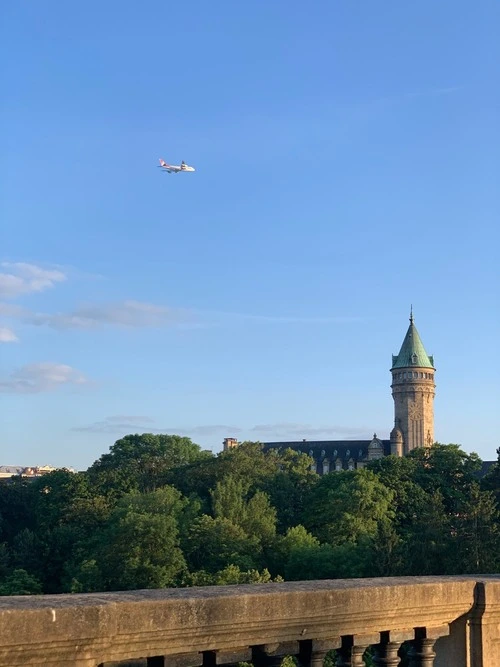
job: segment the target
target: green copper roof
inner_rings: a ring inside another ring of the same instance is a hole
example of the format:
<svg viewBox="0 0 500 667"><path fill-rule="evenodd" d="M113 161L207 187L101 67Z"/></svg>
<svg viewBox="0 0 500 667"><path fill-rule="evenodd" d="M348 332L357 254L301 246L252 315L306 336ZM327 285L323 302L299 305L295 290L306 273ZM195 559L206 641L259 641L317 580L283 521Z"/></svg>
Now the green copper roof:
<svg viewBox="0 0 500 667"><path fill-rule="evenodd" d="M399 368L417 367L424 368L434 368L434 361L432 356L427 355L421 339L413 321L413 313L410 316L410 324L398 355L392 355L392 369Z"/></svg>

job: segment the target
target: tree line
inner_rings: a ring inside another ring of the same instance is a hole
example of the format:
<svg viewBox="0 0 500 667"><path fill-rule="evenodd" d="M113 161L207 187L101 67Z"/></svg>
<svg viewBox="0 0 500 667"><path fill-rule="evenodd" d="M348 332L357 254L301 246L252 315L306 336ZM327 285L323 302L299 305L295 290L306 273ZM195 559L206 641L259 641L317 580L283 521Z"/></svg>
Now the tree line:
<svg viewBox="0 0 500 667"><path fill-rule="evenodd" d="M215 456L183 436L142 434L122 437L85 472L54 471L33 481L17 477L0 485L0 591L1 595L129 590L133 589L376 576L492 573L500 569L500 459L482 479L478 475L482 463L476 454L466 454L458 445L437 443L428 449L419 449L402 458L390 456L369 463L365 468L319 475L311 471L312 458L290 449L265 449L260 443L247 442Z"/></svg>

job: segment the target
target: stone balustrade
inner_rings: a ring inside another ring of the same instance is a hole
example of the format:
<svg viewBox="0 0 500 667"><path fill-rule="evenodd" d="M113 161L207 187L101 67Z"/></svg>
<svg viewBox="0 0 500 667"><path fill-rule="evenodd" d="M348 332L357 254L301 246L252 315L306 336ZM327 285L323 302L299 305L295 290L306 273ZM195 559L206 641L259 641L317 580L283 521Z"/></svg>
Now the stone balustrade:
<svg viewBox="0 0 500 667"><path fill-rule="evenodd" d="M500 575L480 577L415 577L320 581L70 595L0 597L0 666L40 665L56 667L112 667L123 661L155 667L213 667L251 661L255 667L276 667L285 655L296 656L301 667L320 667L328 651L336 649L337 667L363 666L363 653L370 646L373 664L386 667L400 665L401 644L408 648L406 662L411 667L500 667Z"/></svg>

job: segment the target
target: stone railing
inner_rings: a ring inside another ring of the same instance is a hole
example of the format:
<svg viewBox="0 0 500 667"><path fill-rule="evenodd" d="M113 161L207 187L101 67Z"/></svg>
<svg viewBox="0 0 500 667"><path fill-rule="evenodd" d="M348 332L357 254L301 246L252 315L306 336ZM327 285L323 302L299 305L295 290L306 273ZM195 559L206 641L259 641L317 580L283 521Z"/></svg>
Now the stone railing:
<svg viewBox="0 0 500 667"><path fill-rule="evenodd" d="M111 667L122 661L154 667L213 667L245 661L260 667L275 667L285 655L297 656L300 666L320 667L327 652L336 648L336 664L343 667L364 665L362 655L369 646L371 664L393 666L401 664L397 653L404 642L405 663L415 667L500 667L500 576L478 577L420 577L319 581L182 589L170 589L78 595L0 597L0 666L37 665L64 667Z"/></svg>

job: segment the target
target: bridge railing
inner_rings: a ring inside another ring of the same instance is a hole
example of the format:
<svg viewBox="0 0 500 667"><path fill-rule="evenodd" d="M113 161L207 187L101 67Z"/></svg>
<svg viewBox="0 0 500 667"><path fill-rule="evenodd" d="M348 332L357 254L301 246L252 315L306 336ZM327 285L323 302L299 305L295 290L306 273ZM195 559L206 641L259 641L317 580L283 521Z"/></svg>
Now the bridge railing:
<svg viewBox="0 0 500 667"><path fill-rule="evenodd" d="M295 656L303 667L321 667L327 652L335 648L338 667L362 666L364 651L371 646L372 664L392 666L400 665L401 644L409 648L409 664L414 667L500 667L500 575L480 577L415 577L317 581L72 595L0 597L0 666L41 665L55 667L110 667L121 661L141 661L149 667L213 667L251 661L255 667L276 667L285 655Z"/></svg>

